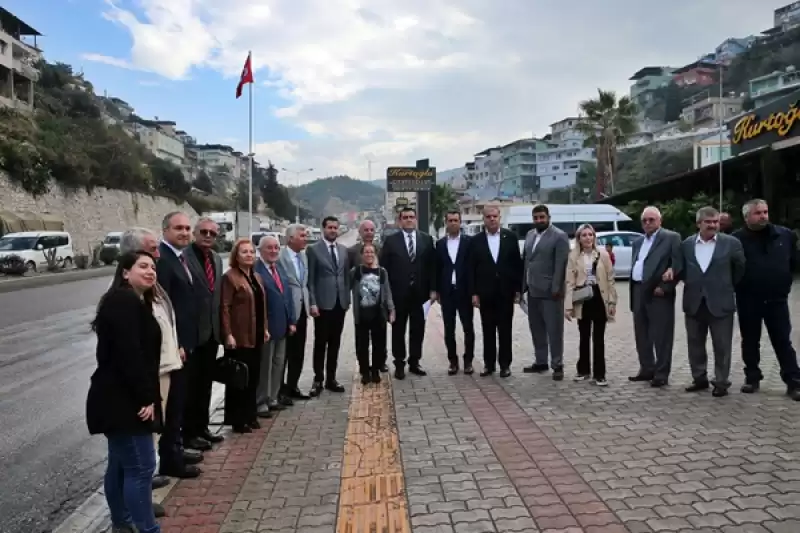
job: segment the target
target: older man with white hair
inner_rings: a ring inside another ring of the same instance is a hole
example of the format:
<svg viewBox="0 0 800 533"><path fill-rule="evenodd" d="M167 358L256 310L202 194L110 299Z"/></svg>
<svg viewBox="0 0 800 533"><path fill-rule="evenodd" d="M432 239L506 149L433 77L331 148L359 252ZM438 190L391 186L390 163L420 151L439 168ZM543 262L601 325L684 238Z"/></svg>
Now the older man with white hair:
<svg viewBox="0 0 800 533"><path fill-rule="evenodd" d="M299 390L299 382L304 364L309 317L308 262L305 251L307 239L307 228L300 224L291 224L286 231L286 244L280 252L279 261L286 272L293 302L296 320L296 328L295 333L286 339L286 373L283 395L285 404L293 403L293 400L306 400L311 397Z"/></svg>
<svg viewBox="0 0 800 533"><path fill-rule="evenodd" d="M652 387L664 387L668 382L671 369L675 319L675 286L682 263L680 247L682 240L678 233L662 228L662 215L656 207L650 206L642 210L641 221L645 235L632 243L632 268L630 284L630 302L634 325L635 341L640 367L636 375L629 377L630 381L650 381ZM675 277L669 281L664 281L664 273L671 269Z"/></svg>

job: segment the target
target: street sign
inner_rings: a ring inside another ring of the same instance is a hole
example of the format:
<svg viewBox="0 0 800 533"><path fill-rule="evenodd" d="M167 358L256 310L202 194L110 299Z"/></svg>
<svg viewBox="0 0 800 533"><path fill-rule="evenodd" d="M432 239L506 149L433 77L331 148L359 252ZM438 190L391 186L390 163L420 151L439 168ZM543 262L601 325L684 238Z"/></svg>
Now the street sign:
<svg viewBox="0 0 800 533"><path fill-rule="evenodd" d="M429 192L436 179L436 167L425 168L409 167L387 167L387 191L392 192Z"/></svg>
<svg viewBox="0 0 800 533"><path fill-rule="evenodd" d="M398 197L396 200L395 204L398 206L405 206L409 204L409 199L405 197Z"/></svg>

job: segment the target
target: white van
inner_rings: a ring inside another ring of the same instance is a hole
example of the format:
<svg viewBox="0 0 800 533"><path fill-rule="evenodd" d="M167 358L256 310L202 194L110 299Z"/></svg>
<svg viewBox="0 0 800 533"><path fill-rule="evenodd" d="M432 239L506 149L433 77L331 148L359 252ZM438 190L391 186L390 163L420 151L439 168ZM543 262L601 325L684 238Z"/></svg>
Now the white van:
<svg viewBox="0 0 800 533"><path fill-rule="evenodd" d="M121 236L123 235L123 232L117 232L109 232L104 239L102 246L105 248L115 248L119 249L120 247Z"/></svg>
<svg viewBox="0 0 800 533"><path fill-rule="evenodd" d="M46 268L47 262L44 251L56 248L56 258L60 265L67 269L72 268L74 252L70 234L65 232L35 231L10 233L0 238L0 257L16 255L24 260L28 270L33 271Z"/></svg>

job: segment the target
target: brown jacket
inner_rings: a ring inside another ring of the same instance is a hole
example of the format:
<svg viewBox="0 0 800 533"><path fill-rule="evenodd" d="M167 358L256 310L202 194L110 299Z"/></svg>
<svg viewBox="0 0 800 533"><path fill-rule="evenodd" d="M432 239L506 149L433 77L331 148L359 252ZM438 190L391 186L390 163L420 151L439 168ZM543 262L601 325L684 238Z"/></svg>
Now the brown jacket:
<svg viewBox="0 0 800 533"><path fill-rule="evenodd" d="M228 335L233 335L237 348L255 348L257 335L264 336L267 329L266 293L264 297L264 331L256 332L256 322L255 301L252 289L249 282L241 271L237 268L231 268L223 276L221 291L221 303L220 308L223 342L227 339ZM255 279L263 289L263 282L258 274L254 273Z"/></svg>
<svg viewBox="0 0 800 533"><path fill-rule="evenodd" d="M604 303L606 307L607 319L610 323L615 321L609 307L616 307L617 297L614 274L614 269L610 258L605 249L596 248L592 255L592 262L597 261L596 279ZM572 313L576 319L580 319L582 314L582 302L573 303L573 290L586 284L587 276L583 258L579 249L579 244L576 244L576 248L570 251L567 264L566 277L565 310Z"/></svg>

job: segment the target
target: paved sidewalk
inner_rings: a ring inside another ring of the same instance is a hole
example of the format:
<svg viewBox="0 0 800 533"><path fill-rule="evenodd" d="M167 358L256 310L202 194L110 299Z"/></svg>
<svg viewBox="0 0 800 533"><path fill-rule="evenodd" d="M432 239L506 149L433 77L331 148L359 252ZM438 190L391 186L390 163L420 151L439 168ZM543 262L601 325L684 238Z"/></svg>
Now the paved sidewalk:
<svg viewBox="0 0 800 533"><path fill-rule="evenodd" d="M637 370L630 316L625 307L626 285L621 285L621 318L608 331L609 388L601 389L587 382L570 382L577 351L577 326L567 324L566 358L569 379L556 383L547 375L523 375L522 366L530 363L532 349L524 315L515 316L515 360L511 379L448 376L438 307L431 312L427 328L424 362L430 376L366 386L354 382L355 362L351 321L348 317L339 378L348 391L297 404L249 435L228 437L218 449L206 454L205 473L199 480L179 481L169 492L165 501L169 517L162 521L164 533L208 533L277 531L288 533L470 533L509 532L568 533L800 533L800 405L784 397L773 352L765 346L763 371L768 377L760 394L746 395L737 392L742 375L737 337L732 394L722 399L682 391L689 378L682 315L677 318L673 379L666 389L655 389L625 379Z"/></svg>

